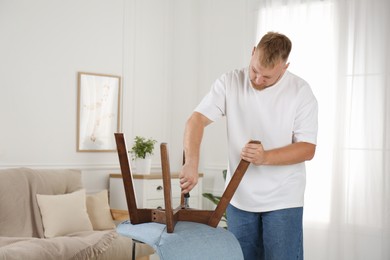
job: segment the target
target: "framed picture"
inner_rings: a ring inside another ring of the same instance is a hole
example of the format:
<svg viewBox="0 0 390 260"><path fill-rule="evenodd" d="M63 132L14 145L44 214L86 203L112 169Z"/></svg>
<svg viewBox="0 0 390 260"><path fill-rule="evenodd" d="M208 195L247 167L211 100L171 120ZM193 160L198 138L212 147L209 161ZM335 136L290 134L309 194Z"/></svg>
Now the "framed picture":
<svg viewBox="0 0 390 260"><path fill-rule="evenodd" d="M119 132L120 122L120 106L121 78L118 76L79 72L78 75L78 118L77 151L82 152L101 152L116 151L116 145L114 135L115 132Z"/></svg>

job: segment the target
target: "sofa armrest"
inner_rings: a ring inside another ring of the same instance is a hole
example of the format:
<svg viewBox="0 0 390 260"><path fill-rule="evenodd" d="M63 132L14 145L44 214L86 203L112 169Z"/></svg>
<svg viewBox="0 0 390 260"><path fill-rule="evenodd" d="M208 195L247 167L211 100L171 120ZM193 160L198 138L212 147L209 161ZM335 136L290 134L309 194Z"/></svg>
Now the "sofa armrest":
<svg viewBox="0 0 390 260"><path fill-rule="evenodd" d="M129 214L127 210L111 209L110 209L113 220L117 221L121 221L128 220L129 218Z"/></svg>

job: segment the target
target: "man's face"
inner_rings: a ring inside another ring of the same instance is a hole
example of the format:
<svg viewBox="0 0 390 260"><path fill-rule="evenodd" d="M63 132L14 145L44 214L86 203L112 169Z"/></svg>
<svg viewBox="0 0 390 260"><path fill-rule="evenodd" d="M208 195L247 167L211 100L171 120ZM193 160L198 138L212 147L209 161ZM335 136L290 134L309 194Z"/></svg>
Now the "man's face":
<svg viewBox="0 0 390 260"><path fill-rule="evenodd" d="M272 68L267 68L263 67L260 63L260 59L261 51L254 49L252 55L249 67L249 75L252 86L253 87L258 90L262 90L275 84L282 76L288 67L289 64L287 64L282 60L278 63Z"/></svg>

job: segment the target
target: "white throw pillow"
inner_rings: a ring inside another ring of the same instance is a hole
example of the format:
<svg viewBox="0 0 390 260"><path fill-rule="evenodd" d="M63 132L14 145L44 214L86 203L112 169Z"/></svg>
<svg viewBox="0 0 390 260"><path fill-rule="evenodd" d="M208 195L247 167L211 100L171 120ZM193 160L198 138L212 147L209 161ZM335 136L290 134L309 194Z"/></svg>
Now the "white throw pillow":
<svg viewBox="0 0 390 260"><path fill-rule="evenodd" d="M44 234L46 238L61 236L80 231L89 231L93 230L92 225L87 213L86 206L86 197L85 188L72 193L57 195L44 195L38 194L36 195L39 208L41 213L44 230Z"/></svg>
<svg viewBox="0 0 390 260"><path fill-rule="evenodd" d="M114 229L115 227L112 217L108 201L108 190L103 190L99 192L92 194L87 194L86 202L87 206L87 211L94 230L101 230Z"/></svg>

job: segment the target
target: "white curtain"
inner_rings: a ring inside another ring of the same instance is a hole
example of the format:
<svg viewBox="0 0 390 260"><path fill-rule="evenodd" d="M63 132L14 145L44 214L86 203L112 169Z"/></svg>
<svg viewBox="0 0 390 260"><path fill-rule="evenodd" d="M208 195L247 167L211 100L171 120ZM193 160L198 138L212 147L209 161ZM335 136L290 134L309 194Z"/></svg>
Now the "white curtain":
<svg viewBox="0 0 390 260"><path fill-rule="evenodd" d="M289 36L293 43L290 70L308 81L319 101L319 130L317 152L314 160L307 164L307 185L305 201L304 227L305 231L305 258L309 260L329 259L334 260L390 260L390 88L390 4L389 0L253 0L258 17L257 41L266 31L279 31Z"/></svg>

